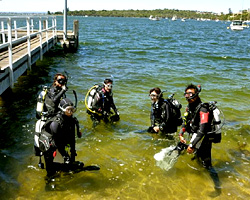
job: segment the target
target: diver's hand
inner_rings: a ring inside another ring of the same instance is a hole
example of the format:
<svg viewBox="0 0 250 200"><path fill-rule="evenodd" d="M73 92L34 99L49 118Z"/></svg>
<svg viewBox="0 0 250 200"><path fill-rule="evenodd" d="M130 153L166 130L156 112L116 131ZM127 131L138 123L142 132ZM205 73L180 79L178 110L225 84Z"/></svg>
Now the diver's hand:
<svg viewBox="0 0 250 200"><path fill-rule="evenodd" d="M186 144L186 141L184 137L180 135L179 137L180 141L181 142L185 144Z"/></svg>
<svg viewBox="0 0 250 200"><path fill-rule="evenodd" d="M63 90L67 91L68 88L64 85L62 87Z"/></svg>
<svg viewBox="0 0 250 200"><path fill-rule="evenodd" d="M81 138L82 136L82 132L79 131L77 134L78 138Z"/></svg>
<svg viewBox="0 0 250 200"><path fill-rule="evenodd" d="M157 134L160 130L159 126L155 126L154 128L153 126L153 129Z"/></svg>
<svg viewBox="0 0 250 200"><path fill-rule="evenodd" d="M189 146L188 145L187 152L190 154L194 152L194 148L193 148Z"/></svg>

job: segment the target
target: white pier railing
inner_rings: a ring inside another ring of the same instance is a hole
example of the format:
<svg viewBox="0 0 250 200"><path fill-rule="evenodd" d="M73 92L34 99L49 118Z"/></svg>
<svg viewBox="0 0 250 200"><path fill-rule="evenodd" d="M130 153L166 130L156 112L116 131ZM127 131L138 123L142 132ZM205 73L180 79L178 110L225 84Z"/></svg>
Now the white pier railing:
<svg viewBox="0 0 250 200"><path fill-rule="evenodd" d="M32 65L31 60L31 39L35 37L40 37L40 59L43 60L43 44L42 46L44 36L46 37L47 45L47 51L48 49L48 34L52 32L56 43L57 31L57 24L55 16L20 16L0 16L0 52L4 50L8 49L9 67L9 71L11 86L12 88L14 84L13 69L13 46L18 44L27 42L28 67L30 70ZM5 70L2 67L1 70Z"/></svg>

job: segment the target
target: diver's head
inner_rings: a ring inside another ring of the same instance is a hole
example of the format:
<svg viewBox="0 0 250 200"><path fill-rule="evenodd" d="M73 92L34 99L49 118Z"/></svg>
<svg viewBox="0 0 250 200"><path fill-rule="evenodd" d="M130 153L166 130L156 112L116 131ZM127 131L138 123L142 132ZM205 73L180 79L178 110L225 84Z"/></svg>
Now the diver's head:
<svg viewBox="0 0 250 200"><path fill-rule="evenodd" d="M188 102L188 103L192 103L195 102L198 98L199 100L199 94L201 91L201 87L199 84L198 86L191 84L190 84L186 87L185 91L184 96Z"/></svg>
<svg viewBox="0 0 250 200"><path fill-rule="evenodd" d="M58 87L62 87L64 84L66 87L67 81L67 76L65 74L61 73L57 73L54 77L54 80L53 85Z"/></svg>
<svg viewBox="0 0 250 200"><path fill-rule="evenodd" d="M152 103L154 103L158 101L159 99L163 97L163 95L160 88L156 87L154 88L153 88L149 91L149 95L151 99Z"/></svg>
<svg viewBox="0 0 250 200"><path fill-rule="evenodd" d="M105 79L104 82L104 87L105 91L110 92L111 92L113 86L112 83L113 85L113 80L109 79Z"/></svg>
<svg viewBox="0 0 250 200"><path fill-rule="evenodd" d="M66 98L62 99L60 102L59 107L64 114L65 115L69 117L71 117L76 110L76 109L70 99Z"/></svg>

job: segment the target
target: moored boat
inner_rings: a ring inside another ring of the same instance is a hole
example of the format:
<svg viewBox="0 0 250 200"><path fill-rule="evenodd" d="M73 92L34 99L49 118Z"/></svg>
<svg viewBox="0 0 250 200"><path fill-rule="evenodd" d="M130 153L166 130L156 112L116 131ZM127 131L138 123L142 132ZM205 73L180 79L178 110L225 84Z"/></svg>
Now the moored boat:
<svg viewBox="0 0 250 200"><path fill-rule="evenodd" d="M243 30L244 29L243 24L241 20L236 20L232 21L232 23L230 25L230 29L233 30Z"/></svg>

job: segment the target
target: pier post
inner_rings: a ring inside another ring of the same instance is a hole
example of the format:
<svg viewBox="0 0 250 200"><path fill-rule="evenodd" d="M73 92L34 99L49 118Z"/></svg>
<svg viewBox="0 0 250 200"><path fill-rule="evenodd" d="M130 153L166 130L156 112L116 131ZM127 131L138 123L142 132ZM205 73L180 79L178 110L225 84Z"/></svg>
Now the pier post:
<svg viewBox="0 0 250 200"><path fill-rule="evenodd" d="M74 41L75 39L75 43L74 48L77 49L79 44L79 21L78 20L74 20L73 29L74 39L75 37Z"/></svg>
<svg viewBox="0 0 250 200"><path fill-rule="evenodd" d="M30 34L30 19L28 16L26 20L27 26L27 49L28 53L27 51L28 59L28 63L27 61L28 65L28 67L31 71L31 43L30 39L31 41Z"/></svg>
<svg viewBox="0 0 250 200"><path fill-rule="evenodd" d="M39 31L40 35L39 33L40 47L40 60L43 60L43 54L42 39L42 20L40 16L39 21Z"/></svg>
<svg viewBox="0 0 250 200"><path fill-rule="evenodd" d="M11 18L8 18L7 24L8 30L8 46L9 62L9 75L10 87L13 88L14 86L14 79L13 66L12 62L13 64L12 49L12 22Z"/></svg>
<svg viewBox="0 0 250 200"><path fill-rule="evenodd" d="M0 40L0 42L4 44L5 43L7 39L6 38L6 34L4 32L4 23L5 22L1 21L1 29L2 33L1 36L2 36Z"/></svg>
<svg viewBox="0 0 250 200"><path fill-rule="evenodd" d="M67 39L67 0L65 0L64 16L64 38L63 38L65 42Z"/></svg>
<svg viewBox="0 0 250 200"><path fill-rule="evenodd" d="M70 31L68 32L66 40L64 38L64 33L63 36L59 39L60 41L61 47L67 52L75 52L77 50L79 41L79 22L78 20L74 20L73 29L73 31Z"/></svg>

